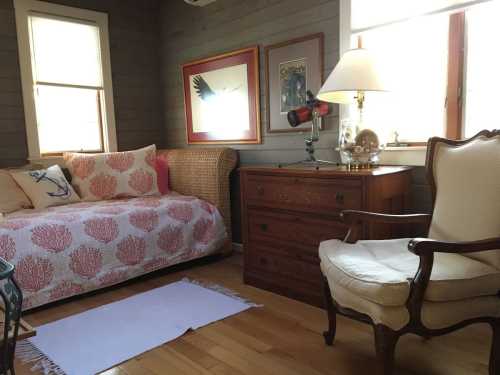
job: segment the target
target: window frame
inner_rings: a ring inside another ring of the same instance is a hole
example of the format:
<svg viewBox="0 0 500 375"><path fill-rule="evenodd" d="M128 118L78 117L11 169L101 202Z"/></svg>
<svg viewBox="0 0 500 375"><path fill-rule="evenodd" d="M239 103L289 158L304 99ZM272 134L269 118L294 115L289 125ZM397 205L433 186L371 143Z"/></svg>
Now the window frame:
<svg viewBox="0 0 500 375"><path fill-rule="evenodd" d="M444 136L451 139L462 139L464 132L464 117L465 103L464 90L466 78L466 11L464 5L456 7L452 7L442 10L448 12L450 18L448 48L448 74L446 95L445 110L446 117L445 124L445 132ZM340 0L340 56L350 48L351 38L351 0ZM409 147L397 147L402 149L405 148L426 147L427 142L413 142L403 142ZM340 105L340 120L344 120L347 116L348 112L344 105ZM474 4L479 4L487 1L487 0L475 1Z"/></svg>
<svg viewBox="0 0 500 375"><path fill-rule="evenodd" d="M29 160L37 160L62 155L57 153L40 154L35 98L35 85L33 67L33 62L31 54L29 17L33 12L58 19L73 19L77 22L93 24L99 28L101 64L103 85L100 110L104 112L101 118L102 140L103 152L117 152L117 141L112 80L108 20L108 15L105 13L55 4L36 0L14 0L21 79L27 138Z"/></svg>

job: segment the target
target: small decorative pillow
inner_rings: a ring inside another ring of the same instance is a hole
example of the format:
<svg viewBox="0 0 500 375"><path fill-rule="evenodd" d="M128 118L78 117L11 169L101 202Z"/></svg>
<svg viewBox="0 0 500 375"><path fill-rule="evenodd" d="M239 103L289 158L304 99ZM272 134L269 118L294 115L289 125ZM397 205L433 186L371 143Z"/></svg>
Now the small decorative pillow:
<svg viewBox="0 0 500 375"><path fill-rule="evenodd" d="M153 195L159 195L155 166L156 152L156 147L152 145L135 151L95 154L65 153L64 158L66 165L72 176L73 185L84 201L96 201L117 198Z"/></svg>
<svg viewBox="0 0 500 375"><path fill-rule="evenodd" d="M0 170L0 213L5 214L13 212L19 210L33 207L29 199L13 178L8 170Z"/></svg>
<svg viewBox="0 0 500 375"><path fill-rule="evenodd" d="M30 199L36 209L41 209L49 207L67 204L80 201L80 199L66 179L61 169L57 164L46 169L31 171L11 172L12 176Z"/></svg>
<svg viewBox="0 0 500 375"><path fill-rule="evenodd" d="M169 185L169 181L168 162L166 156L158 156L155 160L155 167L157 174L158 186L159 192L160 190L161 195L165 195L170 192Z"/></svg>

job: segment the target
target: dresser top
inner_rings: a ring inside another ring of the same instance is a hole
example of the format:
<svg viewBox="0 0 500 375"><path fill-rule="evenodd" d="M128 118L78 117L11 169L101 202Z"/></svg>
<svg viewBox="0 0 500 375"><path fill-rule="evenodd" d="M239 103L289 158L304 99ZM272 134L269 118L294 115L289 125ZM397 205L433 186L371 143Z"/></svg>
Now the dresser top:
<svg viewBox="0 0 500 375"><path fill-rule="evenodd" d="M261 164L259 165L247 165L239 168L240 171L245 172L249 172L269 174L283 174L290 175L313 176L377 176L404 172L413 169L409 166L379 166L369 169L352 169L348 170L346 166L320 166L320 167L295 165L285 166L280 168L278 164Z"/></svg>

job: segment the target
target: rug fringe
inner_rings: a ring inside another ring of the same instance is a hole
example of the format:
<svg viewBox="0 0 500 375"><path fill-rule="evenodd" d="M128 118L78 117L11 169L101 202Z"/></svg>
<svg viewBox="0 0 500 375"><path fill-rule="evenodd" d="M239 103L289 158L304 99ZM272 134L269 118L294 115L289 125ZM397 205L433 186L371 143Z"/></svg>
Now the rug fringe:
<svg viewBox="0 0 500 375"><path fill-rule="evenodd" d="M16 357L20 359L24 363L35 363L31 368L32 372L38 371L42 371L44 375L67 375L64 371L48 357L42 352L31 342L27 340L24 340L19 342L16 346Z"/></svg>
<svg viewBox="0 0 500 375"><path fill-rule="evenodd" d="M232 298L238 301L246 304L251 307L263 307L263 305L254 303L251 301L243 297L236 292L232 290L215 283L209 282L203 282L185 277L181 281L188 282L217 292Z"/></svg>

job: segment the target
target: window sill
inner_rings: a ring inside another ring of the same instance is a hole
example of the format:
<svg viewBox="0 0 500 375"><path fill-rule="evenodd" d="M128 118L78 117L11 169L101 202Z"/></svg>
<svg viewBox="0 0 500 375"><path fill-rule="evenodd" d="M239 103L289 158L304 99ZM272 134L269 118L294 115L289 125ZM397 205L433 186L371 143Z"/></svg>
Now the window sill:
<svg viewBox="0 0 500 375"><path fill-rule="evenodd" d="M425 165L426 154L427 146L410 146L408 147L387 147L380 155L380 164L400 165L421 166Z"/></svg>
<svg viewBox="0 0 500 375"><path fill-rule="evenodd" d="M388 152L395 151L415 151L422 150L426 151L427 147L428 146L401 146L399 147L386 147L384 151L390 151Z"/></svg>
<svg viewBox="0 0 500 375"><path fill-rule="evenodd" d="M62 156L40 156L38 157L29 157L28 160L30 164L35 165L39 165L44 167L48 167L57 164L63 167L64 161Z"/></svg>

